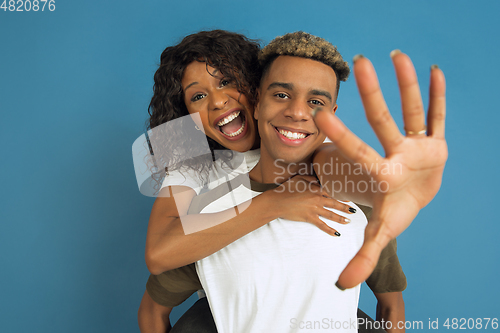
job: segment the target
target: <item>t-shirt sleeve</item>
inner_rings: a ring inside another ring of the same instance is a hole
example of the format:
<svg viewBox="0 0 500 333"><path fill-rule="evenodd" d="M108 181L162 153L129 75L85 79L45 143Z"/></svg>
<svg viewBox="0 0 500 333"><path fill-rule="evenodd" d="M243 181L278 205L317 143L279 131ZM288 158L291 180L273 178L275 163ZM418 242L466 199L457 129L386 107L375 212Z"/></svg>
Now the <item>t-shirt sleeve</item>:
<svg viewBox="0 0 500 333"><path fill-rule="evenodd" d="M192 295L195 292L202 289L194 264L190 264L176 269L164 272L158 275L150 275L146 285L146 289L151 298L158 304L168 307L174 307L179 305Z"/></svg>
<svg viewBox="0 0 500 333"><path fill-rule="evenodd" d="M199 172L191 169L183 168L183 169L171 171L166 175L161 187L162 188L170 186L186 186L191 188L196 191L197 196L203 188L203 183L200 178Z"/></svg>
<svg viewBox="0 0 500 333"><path fill-rule="evenodd" d="M397 243L396 239L392 239L381 253L378 263L371 275L366 281L367 284L374 293L400 292L406 289L407 283L406 277L400 264L397 254ZM371 216L372 210L370 207L358 205L363 211L369 220Z"/></svg>

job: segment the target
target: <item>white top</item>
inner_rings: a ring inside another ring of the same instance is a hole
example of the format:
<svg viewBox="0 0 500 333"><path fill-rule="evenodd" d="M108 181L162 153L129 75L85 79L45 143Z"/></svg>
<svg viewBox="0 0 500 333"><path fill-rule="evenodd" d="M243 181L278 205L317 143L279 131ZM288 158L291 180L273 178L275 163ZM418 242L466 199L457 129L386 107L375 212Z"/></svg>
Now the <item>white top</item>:
<svg viewBox="0 0 500 333"><path fill-rule="evenodd" d="M208 177L206 183L201 179L198 172L188 168L181 169L170 172L162 184L162 188L169 186L185 186L189 187L195 191L197 195L210 191L220 185L225 184L238 176L243 176L249 184L248 172L256 165L260 157L260 149L241 153L233 151L233 155L230 161L222 162L221 159L217 159L208 173ZM194 220L186 219L181 216L180 219L185 235L190 234L215 226L215 222L209 223L202 219ZM231 201L228 207L231 208L236 206L237 204ZM224 223L222 220L217 223ZM237 214L235 209L233 214ZM250 200L251 196L246 198Z"/></svg>
<svg viewBox="0 0 500 333"><path fill-rule="evenodd" d="M208 184L204 184L199 175L199 172L188 168L183 168L170 172L165 178L162 184L161 188L172 186L186 186L195 190L197 195L201 193L210 190L242 173L248 173L256 165L260 158L260 149L252 150L243 153L233 152L233 158L231 161L229 166L219 159L214 162L214 167L209 171Z"/></svg>
<svg viewBox="0 0 500 333"><path fill-rule="evenodd" d="M341 233L341 237L330 236L311 224L280 219L275 220L237 240L219 251L197 262L196 265L199 277L208 299L219 333L270 332L302 332L327 331L356 332L357 312L359 286L342 292L334 285L343 269L357 252L363 243L364 230L367 223L366 217L354 203L348 204L357 208L357 213L349 215L335 210L338 215L348 216L351 220L351 224L343 225L323 219L327 224L331 225ZM232 181L233 192L216 194L217 190L210 192L210 202L201 209L201 213L217 212L234 206L235 201L242 202L261 193L249 189L247 184L239 185ZM197 196L201 201L204 195Z"/></svg>

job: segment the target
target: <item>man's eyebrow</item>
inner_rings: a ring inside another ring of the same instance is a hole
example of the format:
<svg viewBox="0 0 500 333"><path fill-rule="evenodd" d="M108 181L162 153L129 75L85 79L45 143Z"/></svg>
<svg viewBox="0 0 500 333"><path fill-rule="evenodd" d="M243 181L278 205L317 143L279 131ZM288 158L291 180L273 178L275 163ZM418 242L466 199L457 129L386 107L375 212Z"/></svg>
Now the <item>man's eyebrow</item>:
<svg viewBox="0 0 500 333"><path fill-rule="evenodd" d="M313 95L316 95L323 96L329 99L330 103L331 102L333 101L332 96L328 91L326 91L314 89L309 92Z"/></svg>
<svg viewBox="0 0 500 333"><path fill-rule="evenodd" d="M293 84L291 83L277 82L273 82L268 86L267 90L269 90L273 88L280 87L285 89L292 90L293 88Z"/></svg>

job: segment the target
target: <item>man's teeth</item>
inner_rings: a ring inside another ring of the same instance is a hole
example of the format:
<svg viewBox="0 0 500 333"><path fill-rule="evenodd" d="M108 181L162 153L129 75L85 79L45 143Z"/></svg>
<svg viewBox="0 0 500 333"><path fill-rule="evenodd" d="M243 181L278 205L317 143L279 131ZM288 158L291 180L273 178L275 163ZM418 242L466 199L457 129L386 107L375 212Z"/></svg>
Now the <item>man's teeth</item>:
<svg viewBox="0 0 500 333"><path fill-rule="evenodd" d="M241 128L237 130L237 131L230 134L228 134L223 131L222 132L226 135L230 137L233 137L238 135L242 133L245 127L245 123L242 123L242 124Z"/></svg>
<svg viewBox="0 0 500 333"><path fill-rule="evenodd" d="M296 140L305 138L307 135L303 133L300 133L288 131L280 129L279 128L279 133L291 140Z"/></svg>
<svg viewBox="0 0 500 333"><path fill-rule="evenodd" d="M219 121L217 124L219 126L223 126L230 122L239 116L240 112L241 111L236 111L238 112L233 113Z"/></svg>

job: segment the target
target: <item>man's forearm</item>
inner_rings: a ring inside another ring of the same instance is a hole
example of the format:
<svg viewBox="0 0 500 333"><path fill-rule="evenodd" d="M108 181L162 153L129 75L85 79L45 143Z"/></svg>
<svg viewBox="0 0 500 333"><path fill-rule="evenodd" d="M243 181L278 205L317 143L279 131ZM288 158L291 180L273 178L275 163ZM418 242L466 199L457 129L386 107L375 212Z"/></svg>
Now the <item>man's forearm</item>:
<svg viewBox="0 0 500 333"><path fill-rule="evenodd" d="M391 292L387 293L375 293L377 300L377 305L376 320L381 323L384 322L384 328L387 332L392 333L396 333L405 332L404 324L405 320L405 313L404 302L403 297L401 292Z"/></svg>
<svg viewBox="0 0 500 333"><path fill-rule="evenodd" d="M141 333L168 333L170 330L170 325L169 316L173 308L162 306L153 301L147 292L145 291L139 308L138 315L138 322Z"/></svg>

